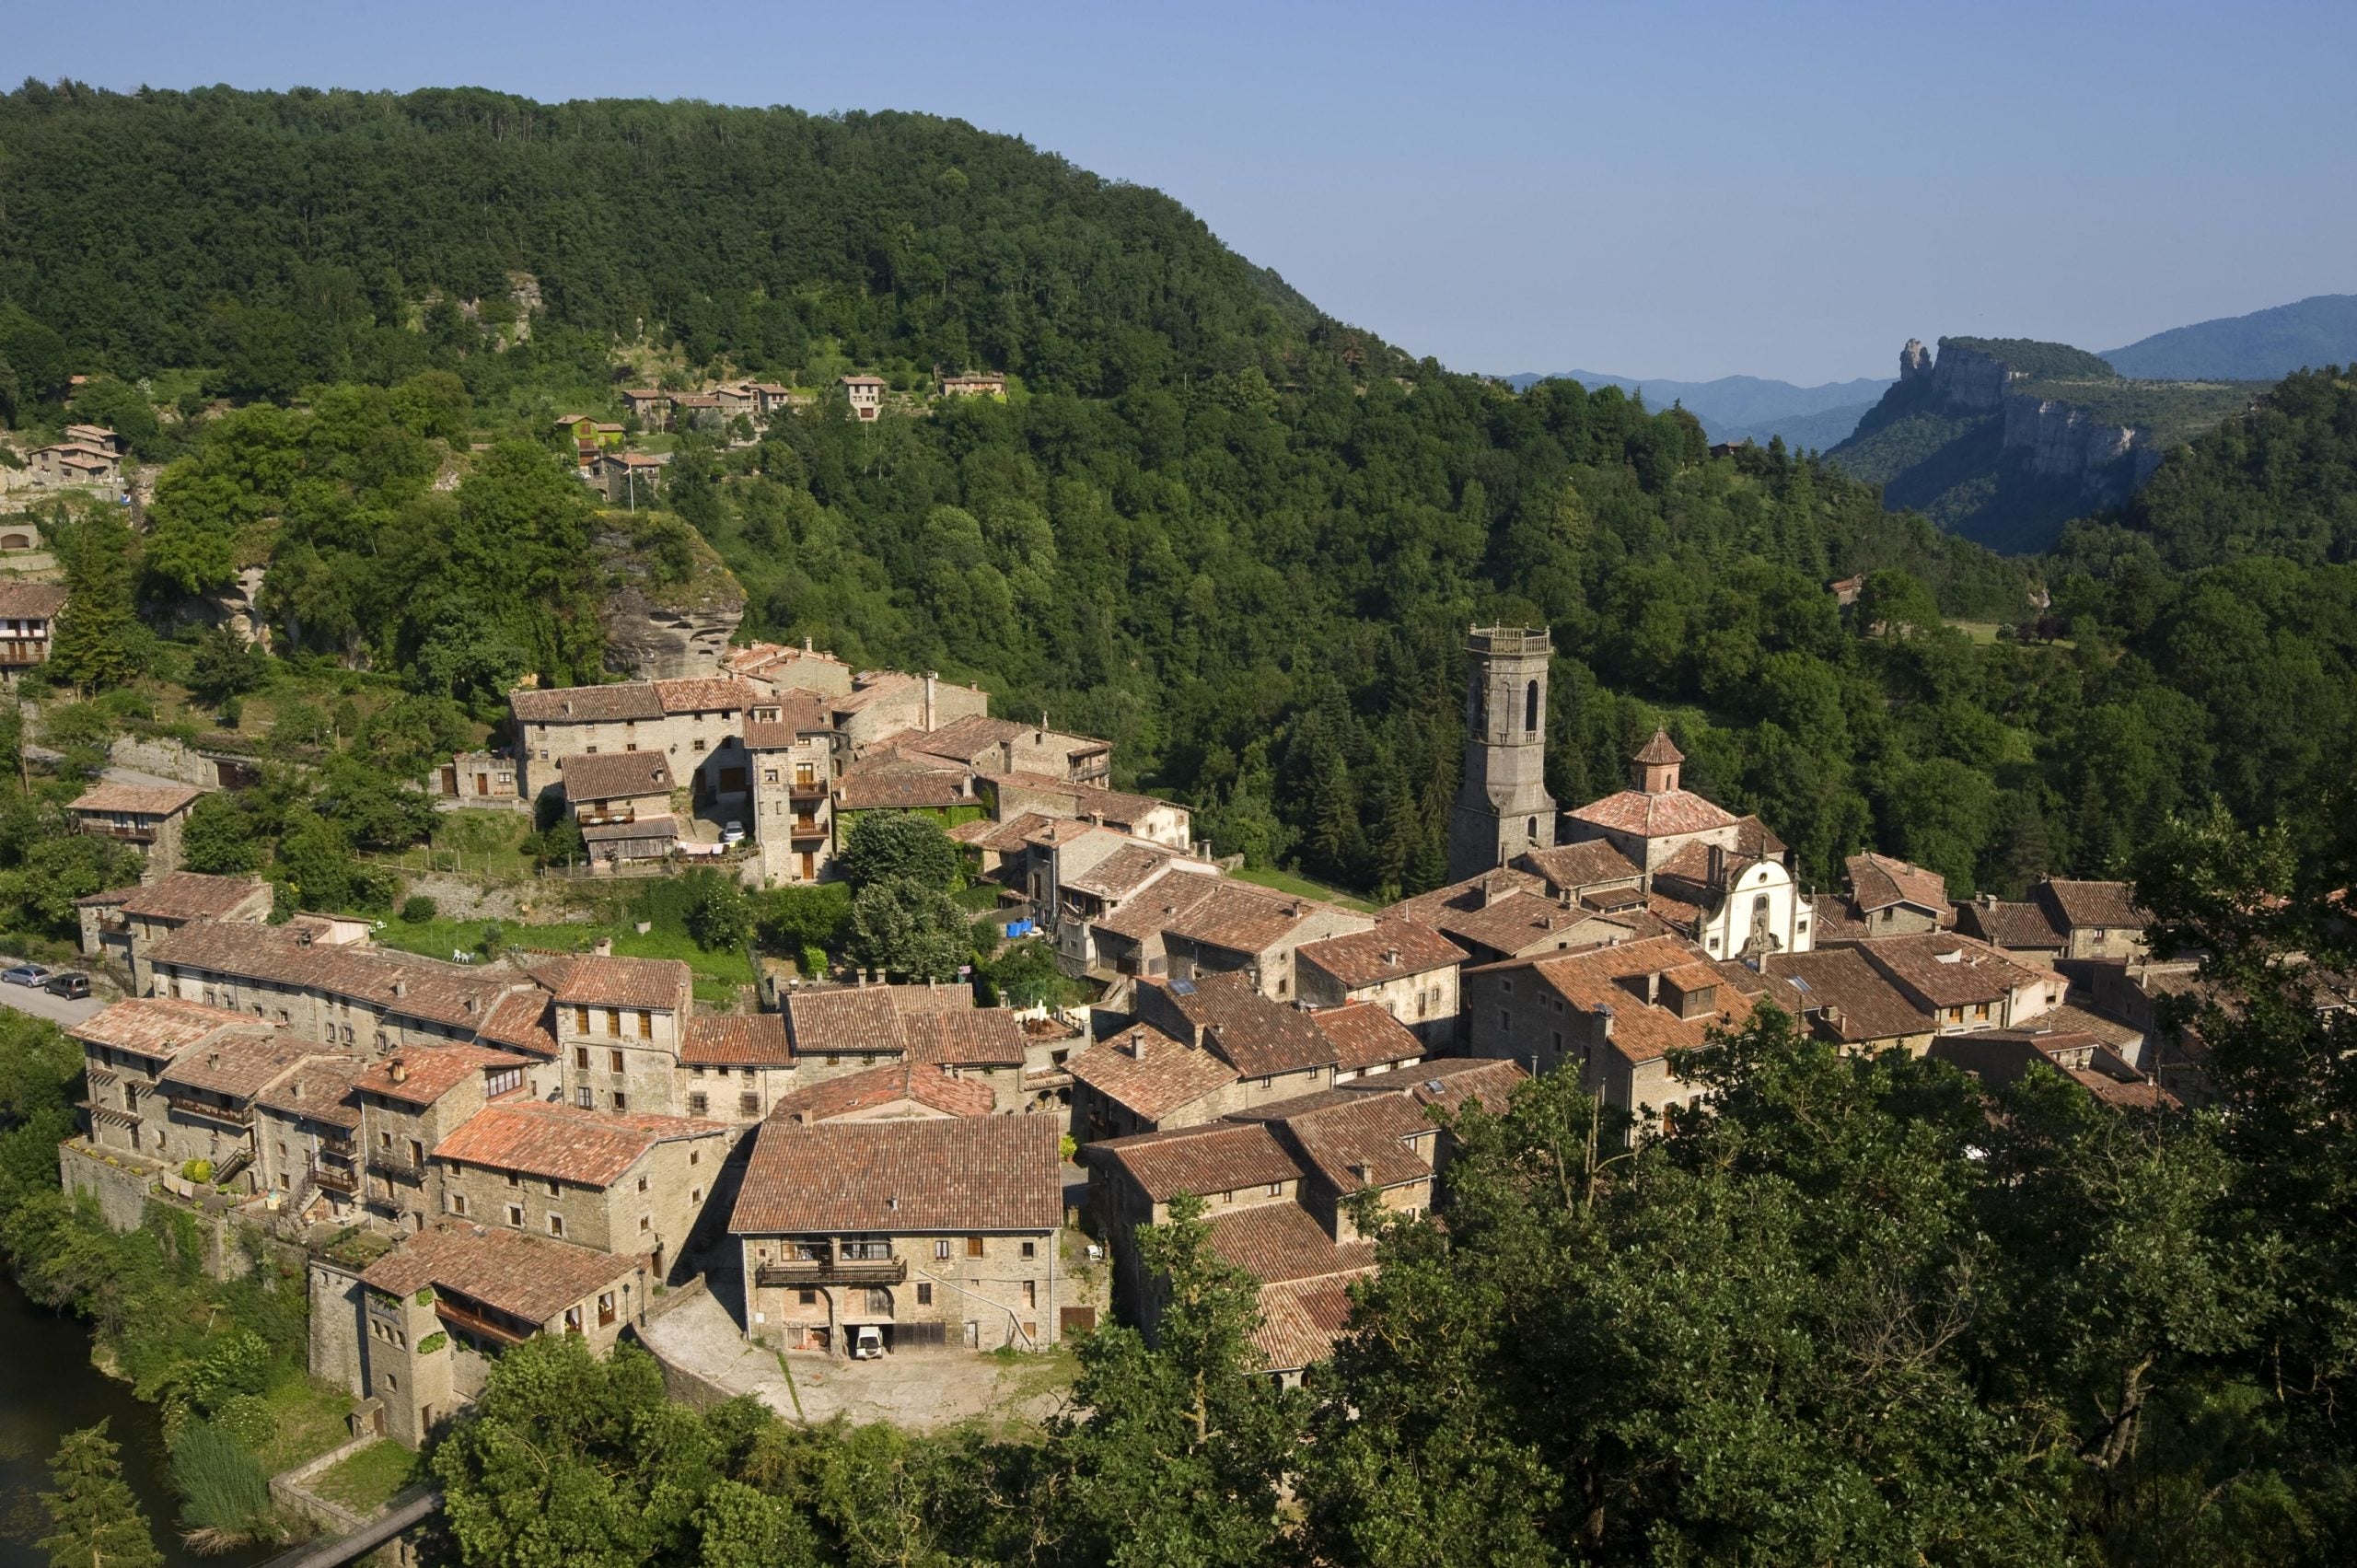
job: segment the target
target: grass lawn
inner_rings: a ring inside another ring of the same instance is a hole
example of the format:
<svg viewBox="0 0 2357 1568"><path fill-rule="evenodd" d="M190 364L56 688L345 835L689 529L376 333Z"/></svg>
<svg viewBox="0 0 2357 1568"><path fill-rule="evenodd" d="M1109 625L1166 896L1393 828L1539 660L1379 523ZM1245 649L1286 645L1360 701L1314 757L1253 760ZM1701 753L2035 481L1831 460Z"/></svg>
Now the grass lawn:
<svg viewBox="0 0 2357 1568"><path fill-rule="evenodd" d="M1974 645L1993 645L1998 639L1999 622L1968 621L1949 619L1943 621L1945 626L1964 633ZM2057 639L2049 644L2038 645L2068 649L2076 645L2069 639Z"/></svg>
<svg viewBox="0 0 2357 1568"><path fill-rule="evenodd" d="M273 1423L273 1436L257 1456L265 1471L273 1474L300 1464L342 1444L349 1435L345 1420L354 1401L347 1392L293 1372L273 1384L266 1395Z"/></svg>
<svg viewBox="0 0 2357 1568"><path fill-rule="evenodd" d="M1373 912L1378 906L1362 898L1295 873L1280 870L1240 867L1230 874L1237 879L1312 899L1329 901L1344 908L1364 912Z"/></svg>
<svg viewBox="0 0 2357 1568"><path fill-rule="evenodd" d="M520 811L478 808L466 808L437 813L429 843L435 852L451 852L447 857L437 854L431 858L463 868L467 873L500 877L528 877L534 869L532 859L518 847L533 830L533 818Z"/></svg>
<svg viewBox="0 0 2357 1568"><path fill-rule="evenodd" d="M691 965L699 1000L734 1003L736 987L754 983L753 965L742 949L704 949L684 935L657 930L639 935L629 923L606 925L579 923L532 924L510 921L498 923L508 947L564 952L586 950L598 937L610 937L618 956L677 959ZM390 918L375 938L384 946L447 960L455 950L472 952L490 921L443 919L416 923Z"/></svg>
<svg viewBox="0 0 2357 1568"><path fill-rule="evenodd" d="M349 1455L321 1474L312 1486L320 1496L364 1515L374 1514L415 1480L420 1472L420 1456L390 1439L381 1439Z"/></svg>

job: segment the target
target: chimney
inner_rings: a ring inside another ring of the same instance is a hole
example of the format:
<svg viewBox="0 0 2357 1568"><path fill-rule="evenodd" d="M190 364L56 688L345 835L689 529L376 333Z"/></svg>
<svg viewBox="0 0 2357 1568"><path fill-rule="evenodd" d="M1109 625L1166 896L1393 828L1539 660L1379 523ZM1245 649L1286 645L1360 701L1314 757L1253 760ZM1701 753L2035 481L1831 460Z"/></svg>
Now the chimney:
<svg viewBox="0 0 2357 1568"><path fill-rule="evenodd" d="M562 703L562 711L565 715L570 716L574 711L573 702L568 698Z"/></svg>
<svg viewBox="0 0 2357 1568"><path fill-rule="evenodd" d="M923 679L923 715L921 728L930 733L935 726L935 709L938 675L936 671L925 671Z"/></svg>
<svg viewBox="0 0 2357 1568"><path fill-rule="evenodd" d="M296 943L298 947L307 947L312 945L314 934L310 927L298 928L296 935Z"/></svg>
<svg viewBox="0 0 2357 1568"><path fill-rule="evenodd" d="M1146 1055L1146 1046L1142 1029L1132 1031L1129 1043L1129 1052L1135 1060L1144 1061Z"/></svg>
<svg viewBox="0 0 2357 1568"><path fill-rule="evenodd" d="M389 1060L387 1065L388 1077L397 1086L405 1083L408 1074L406 1063L401 1058L397 1056Z"/></svg>
<svg viewBox="0 0 2357 1568"><path fill-rule="evenodd" d="M806 1109L795 1110L793 1115L793 1123L798 1127L806 1127L811 1124L809 1111Z"/></svg>
<svg viewBox="0 0 2357 1568"><path fill-rule="evenodd" d="M398 977L393 981L391 988L392 995L397 998L405 997L407 991L407 981L405 978Z"/></svg>
<svg viewBox="0 0 2357 1568"><path fill-rule="evenodd" d="M600 936L593 943L592 955L598 957L610 957L612 953L612 938L609 936Z"/></svg>
<svg viewBox="0 0 2357 1568"><path fill-rule="evenodd" d="M464 999L462 1005L465 1012L471 1015L477 1012L480 1006L480 1002L477 997L470 995Z"/></svg>
<svg viewBox="0 0 2357 1568"><path fill-rule="evenodd" d="M1710 885L1715 888L1723 882L1725 871L1726 858L1724 848L1721 845L1713 842L1708 848L1708 877Z"/></svg>
<svg viewBox="0 0 2357 1568"><path fill-rule="evenodd" d="M1603 1038L1608 1040L1614 1037L1616 1011L1610 1004L1605 1004L1596 1008L1596 1013L1600 1019Z"/></svg>
<svg viewBox="0 0 2357 1568"><path fill-rule="evenodd" d="M814 641L811 635L806 633L803 645L803 651L807 654L815 652Z"/></svg>
<svg viewBox="0 0 2357 1568"><path fill-rule="evenodd" d="M1351 1164L1349 1169L1353 1179L1362 1188L1372 1183L1373 1172L1371 1164L1364 1161L1358 1161Z"/></svg>
<svg viewBox="0 0 2357 1568"><path fill-rule="evenodd" d="M1395 968L1399 966L1400 958L1399 951L1396 947L1385 949L1383 956L1384 965L1387 968Z"/></svg>

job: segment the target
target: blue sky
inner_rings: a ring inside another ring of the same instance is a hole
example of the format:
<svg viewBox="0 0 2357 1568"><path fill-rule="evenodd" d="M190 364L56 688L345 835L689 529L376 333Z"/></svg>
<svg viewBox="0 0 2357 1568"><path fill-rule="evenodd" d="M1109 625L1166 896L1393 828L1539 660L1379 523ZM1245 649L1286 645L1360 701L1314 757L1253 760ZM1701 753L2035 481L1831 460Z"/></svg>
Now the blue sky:
<svg viewBox="0 0 2357 1568"><path fill-rule="evenodd" d="M1904 339L1962 333L2057 338L2100 351L2173 325L2357 287L2349 68L2357 59L2357 5L1248 5L635 4L166 5L118 0L98 21L70 6L21 7L9 20L8 68L112 87L483 85L544 99L642 95L830 110L891 107L950 114L1175 195L1231 244L1339 316L1457 368L1502 373L1577 367L1692 379L1741 371L1805 381L1890 374Z"/></svg>

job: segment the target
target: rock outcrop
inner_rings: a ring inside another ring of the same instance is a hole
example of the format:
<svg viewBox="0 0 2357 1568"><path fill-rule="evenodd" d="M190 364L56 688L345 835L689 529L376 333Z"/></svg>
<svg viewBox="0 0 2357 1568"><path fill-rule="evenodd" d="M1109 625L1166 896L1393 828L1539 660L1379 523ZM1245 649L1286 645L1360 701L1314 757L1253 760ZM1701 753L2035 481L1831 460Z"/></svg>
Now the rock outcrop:
<svg viewBox="0 0 2357 1568"><path fill-rule="evenodd" d="M2061 400L2018 395L2003 399L2003 452L2023 463L2030 473L2046 478L2075 480L2088 506L2102 507L2123 504L2158 468L2164 453L2139 427L2104 420L2085 410Z"/></svg>
<svg viewBox="0 0 2357 1568"><path fill-rule="evenodd" d="M741 586L708 545L680 520L667 514L640 513L635 518L610 517L596 541L607 586L600 615L609 669L621 676L648 679L709 676L718 673L719 660L745 615L745 596Z"/></svg>
<svg viewBox="0 0 2357 1568"><path fill-rule="evenodd" d="M1902 348L1899 362L1899 381L1903 384L1918 380L1931 374L1933 363L1932 354L1920 340L1910 338Z"/></svg>

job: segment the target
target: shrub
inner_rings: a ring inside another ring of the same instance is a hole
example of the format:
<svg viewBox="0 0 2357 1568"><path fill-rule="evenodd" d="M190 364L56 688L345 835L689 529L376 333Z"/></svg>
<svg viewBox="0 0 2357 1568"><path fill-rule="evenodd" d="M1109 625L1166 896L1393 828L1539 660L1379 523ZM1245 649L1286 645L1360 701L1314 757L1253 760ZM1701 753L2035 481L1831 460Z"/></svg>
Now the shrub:
<svg viewBox="0 0 2357 1568"><path fill-rule="evenodd" d="M224 1434L249 1451L258 1452L269 1443L275 1431L275 1418L268 1400L259 1394L237 1394L223 1400L213 1417L213 1424Z"/></svg>
<svg viewBox="0 0 2357 1568"><path fill-rule="evenodd" d="M412 895L404 900L400 907L400 918L406 923L415 924L428 923L437 918L438 909L432 898L423 895Z"/></svg>
<svg viewBox="0 0 2357 1568"><path fill-rule="evenodd" d="M208 1183L212 1180L213 1166L209 1159L194 1158L184 1162L180 1173L185 1180L197 1183Z"/></svg>
<svg viewBox="0 0 2357 1568"><path fill-rule="evenodd" d="M447 1332L437 1330L420 1339L414 1347L417 1353L424 1354L434 1353L446 1346L449 1340Z"/></svg>
<svg viewBox="0 0 2357 1568"><path fill-rule="evenodd" d="M266 1474L255 1457L210 1423L192 1423L184 1428L170 1449L171 1481L183 1499L182 1515L192 1547L223 1550L248 1541L277 1538Z"/></svg>

